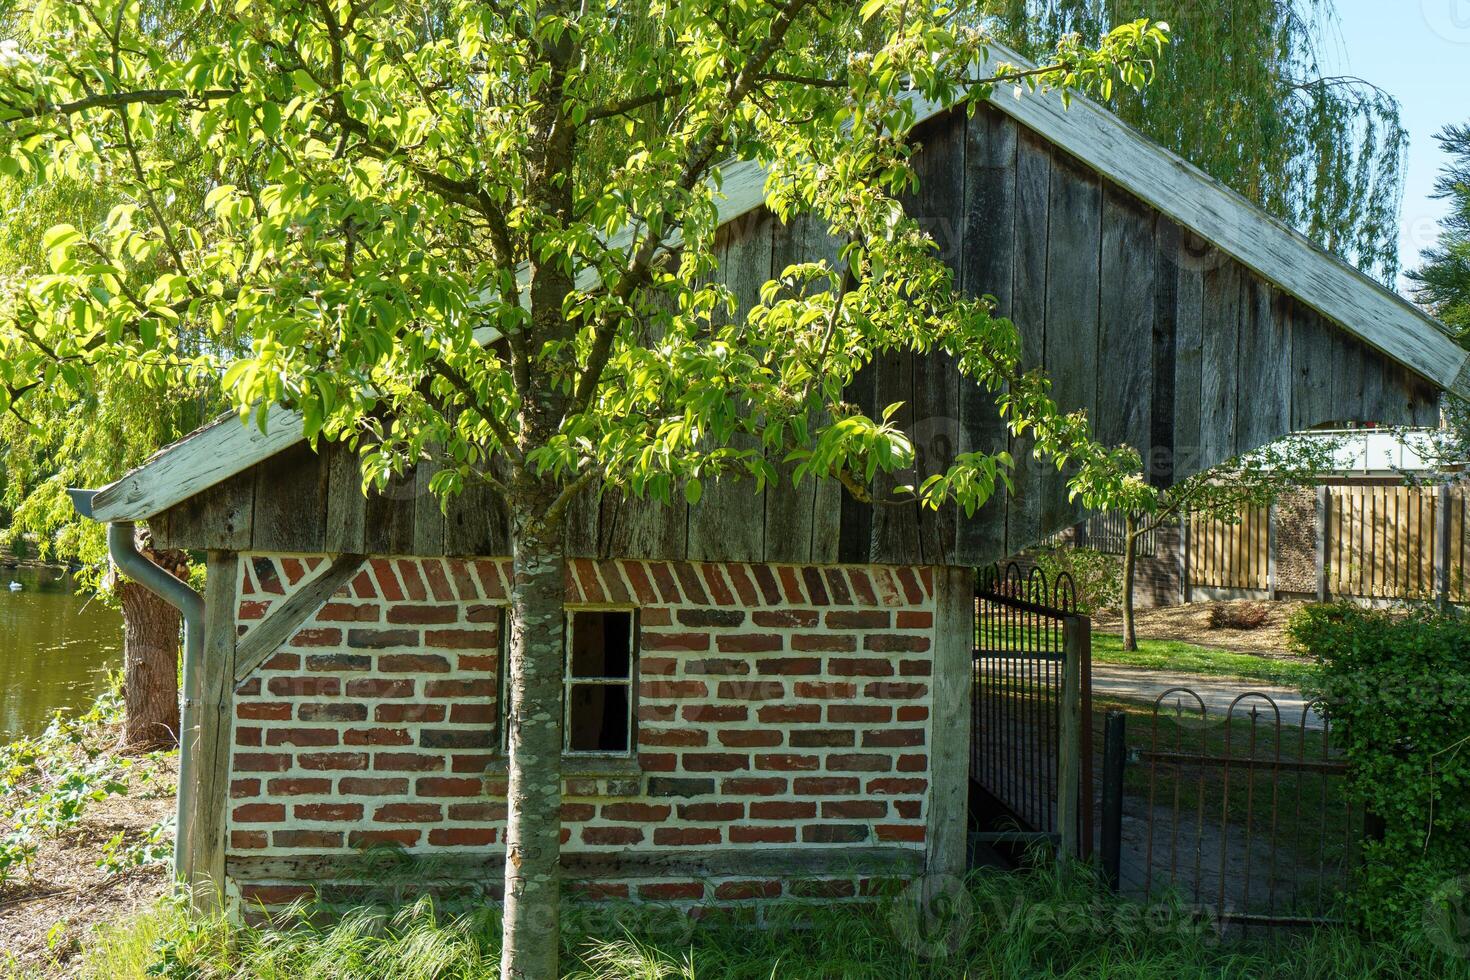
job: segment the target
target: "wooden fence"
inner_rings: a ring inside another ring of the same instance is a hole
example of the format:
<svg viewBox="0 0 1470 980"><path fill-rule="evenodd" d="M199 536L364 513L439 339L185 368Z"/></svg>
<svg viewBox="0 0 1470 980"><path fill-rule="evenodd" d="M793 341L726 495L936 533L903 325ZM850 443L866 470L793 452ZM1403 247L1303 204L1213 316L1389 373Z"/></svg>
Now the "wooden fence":
<svg viewBox="0 0 1470 980"><path fill-rule="evenodd" d="M1375 485L1341 485L1319 487L1315 512L1315 554L1286 556L1287 547L1305 547L1298 533L1295 545L1283 544L1275 530L1279 517L1274 508L1244 509L1237 523L1191 517L1183 543L1188 586L1277 593L1280 589L1275 574L1276 565L1290 556L1315 563L1318 595L1393 600L1428 600L1442 598L1453 603L1470 601L1470 488Z"/></svg>

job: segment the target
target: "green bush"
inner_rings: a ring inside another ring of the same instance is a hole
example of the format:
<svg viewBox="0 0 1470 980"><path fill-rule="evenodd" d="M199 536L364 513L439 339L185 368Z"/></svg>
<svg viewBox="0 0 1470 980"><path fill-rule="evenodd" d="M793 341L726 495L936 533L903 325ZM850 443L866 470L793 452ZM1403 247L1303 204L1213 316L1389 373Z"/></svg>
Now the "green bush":
<svg viewBox="0 0 1470 980"><path fill-rule="evenodd" d="M1043 570L1049 583L1054 583L1060 574L1065 573L1070 576L1076 588L1079 612L1090 616L1100 609L1119 607L1122 600L1122 563L1120 557L1085 548L1068 548L1041 548L1027 553L1026 557Z"/></svg>
<svg viewBox="0 0 1470 980"><path fill-rule="evenodd" d="M1304 606L1287 626L1293 641L1321 663L1320 691L1351 766L1350 789L1357 802L1382 822L1382 838L1365 843L1361 881L1348 897L1371 934L1470 951L1470 933L1461 917L1470 905L1470 857L1470 626L1459 617L1418 612L1404 618L1344 605Z"/></svg>

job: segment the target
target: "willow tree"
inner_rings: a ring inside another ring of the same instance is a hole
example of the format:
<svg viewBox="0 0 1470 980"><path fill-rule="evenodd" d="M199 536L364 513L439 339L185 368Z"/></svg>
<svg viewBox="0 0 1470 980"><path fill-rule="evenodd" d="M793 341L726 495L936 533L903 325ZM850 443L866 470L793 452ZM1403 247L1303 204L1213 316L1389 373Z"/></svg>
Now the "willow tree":
<svg viewBox="0 0 1470 980"><path fill-rule="evenodd" d="M1170 55L1145 90L1116 89L1108 107L1146 134L1380 281L1392 285L1397 273L1402 180L1407 139L1394 98L1368 82L1355 77L1325 74L1318 60L1319 43L1335 22L1334 0L981 0L1000 37L1030 55L1043 51L1070 30L1094 37L1114 20L1148 13L1168 21L1173 29Z"/></svg>
<svg viewBox="0 0 1470 980"><path fill-rule="evenodd" d="M650 5L462 0L238 0L193 5L219 27L183 51L125 0L39 0L35 14L43 43L10 59L0 75L7 169L39 174L76 167L104 174L132 199L92 227L55 226L43 238L52 269L17 291L5 311L0 390L54 398L118 376L161 387L181 379L216 378L242 414L263 423L270 403L299 409L306 437L354 446L372 483L427 458L441 466L430 487L443 496L482 480L508 505L513 566L507 689L508 768L503 975L546 978L556 974L561 731L564 515L579 493L596 483L665 500L677 492L696 505L709 479L776 480L775 460L794 460L797 478L837 479L867 497L876 472L906 466L913 450L885 417L868 418L843 398L846 384L881 352L944 350L1049 457L1074 465L1074 488L1088 499L1113 491L1137 454L1097 446L1082 418L1059 412L1040 375L1019 373L1017 331L982 301L958 295L932 241L904 212L914 91L943 104L980 98L1015 69L974 77L989 36L947 8L881 0L835 5L803 0L671 0ZM728 160L757 161L768 169L767 203L782 221L813 214L846 244L840 269L821 261L787 267L745 316L712 274L720 179ZM1162 29L1140 20L1110 31L1094 49L1064 38L1027 83L1094 89L1142 82L1163 41ZM911 493L976 508L1005 476L1010 456L971 453ZM198 155L208 174L207 212L197 222L172 210L174 171L142 158L143 141L163 138ZM212 341L193 349L181 338L203 328Z"/></svg>

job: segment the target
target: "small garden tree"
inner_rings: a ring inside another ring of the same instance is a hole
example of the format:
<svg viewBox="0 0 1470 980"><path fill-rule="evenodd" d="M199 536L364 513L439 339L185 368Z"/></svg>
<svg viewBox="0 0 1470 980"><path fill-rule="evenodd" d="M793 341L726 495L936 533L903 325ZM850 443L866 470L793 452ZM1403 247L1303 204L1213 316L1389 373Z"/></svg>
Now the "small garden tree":
<svg viewBox="0 0 1470 980"><path fill-rule="evenodd" d="M341 440L358 450L369 483L429 459L439 466L430 488L443 496L482 480L508 505L514 570L507 676L509 776L502 975L556 977L562 733L563 523L573 500L597 484L663 500L678 492L696 505L709 479L775 480L780 460L794 461L796 479L833 478L867 498L876 472L908 465L913 449L885 416L870 419L843 398L853 374L886 350L944 351L1049 458L1074 466L1073 488L1089 502L1117 491L1137 453L1097 446L1083 417L1059 412L1042 376L1020 372L1018 335L986 302L958 295L930 237L905 215L896 195L911 186L912 91L946 105L984 97L997 82L1108 91L1115 82L1141 85L1165 35L1146 20L1117 27L1092 48L1068 36L1041 68L973 71L989 40L972 11L895 0L833 5L803 0L673 0L641 5L467 0L189 0L214 27L187 45L131 0L38 0L35 46L4 52L0 105L6 136L0 171L99 173L129 198L93 227L57 226L44 237L51 271L16 287L5 300L0 401L69 395L120 375L161 389L180 379L217 378L240 412L263 423L271 403L296 407L309 440ZM764 165L767 205L784 222L807 214L845 243L841 263L804 262L785 269L744 316L713 273L720 180L730 159ZM972 452L909 492L931 506L953 500L972 512L1006 476L1010 456ZM197 221L174 210L183 177L158 148L179 147L207 168L206 214ZM180 342L193 329L211 338L199 348Z"/></svg>
<svg viewBox="0 0 1470 980"><path fill-rule="evenodd" d="M1333 469L1341 440L1329 436L1291 436L1191 476L1159 492L1133 479L1115 503L1124 516L1121 601L1124 651L1137 650L1134 599L1138 552L1141 539L1162 526L1194 517L1237 524L1247 509L1270 505L1292 488L1313 484L1320 475Z"/></svg>

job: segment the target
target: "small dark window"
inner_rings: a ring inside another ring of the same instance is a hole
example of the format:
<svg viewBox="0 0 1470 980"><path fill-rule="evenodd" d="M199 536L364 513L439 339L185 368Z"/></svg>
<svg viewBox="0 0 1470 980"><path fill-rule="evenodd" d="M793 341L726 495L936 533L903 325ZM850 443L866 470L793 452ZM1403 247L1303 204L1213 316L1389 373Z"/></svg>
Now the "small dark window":
<svg viewBox="0 0 1470 980"><path fill-rule="evenodd" d="M635 613L630 610L577 610L568 613L566 688L565 751L572 753L628 753L632 747L633 717L633 680L635 656Z"/></svg>

